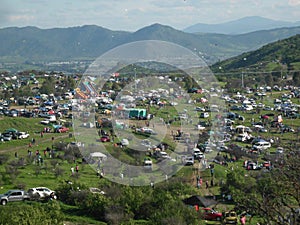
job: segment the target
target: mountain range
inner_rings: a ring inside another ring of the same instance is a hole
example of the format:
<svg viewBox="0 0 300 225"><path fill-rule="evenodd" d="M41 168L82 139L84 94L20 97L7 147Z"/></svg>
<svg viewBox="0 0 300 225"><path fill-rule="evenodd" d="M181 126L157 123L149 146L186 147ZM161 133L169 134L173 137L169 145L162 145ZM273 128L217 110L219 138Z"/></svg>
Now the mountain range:
<svg viewBox="0 0 300 225"><path fill-rule="evenodd" d="M280 28L269 30L257 31L244 34L234 35L217 34L205 33L193 34L174 29L172 27L159 24L154 24L143 28L135 32L117 31L113 31L105 28L93 25L65 28L42 29L35 27L21 27L23 28L12 27L0 29L0 63L49 62L58 61L93 60L108 50L120 45L131 42L142 40L159 40L172 42L178 44L187 48L202 56L205 61L210 64L253 50L257 49L268 43L287 38L300 33L300 27Z"/></svg>
<svg viewBox="0 0 300 225"><path fill-rule="evenodd" d="M216 24L212 24L198 23L194 25L188 27L183 30L184 32L193 33L211 33L232 34L240 34L252 32L260 30L267 30L285 27L291 27L300 26L300 21L295 22L291 22L275 20L257 16L251 16L249 17L245 17L237 20Z"/></svg>

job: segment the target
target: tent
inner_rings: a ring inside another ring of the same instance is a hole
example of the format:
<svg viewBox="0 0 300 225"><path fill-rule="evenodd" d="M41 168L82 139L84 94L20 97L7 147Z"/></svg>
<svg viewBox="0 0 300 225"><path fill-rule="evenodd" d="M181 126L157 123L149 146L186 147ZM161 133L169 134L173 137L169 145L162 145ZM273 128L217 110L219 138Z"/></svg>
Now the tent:
<svg viewBox="0 0 300 225"><path fill-rule="evenodd" d="M195 195L193 196L192 196L183 200L183 201L186 205L190 205L194 206L196 205L200 207L209 207L217 204L217 201L212 198L212 196L201 196Z"/></svg>
<svg viewBox="0 0 300 225"><path fill-rule="evenodd" d="M17 133L19 131L17 129L13 128L10 128L6 129L4 133L11 133L9 132L13 133Z"/></svg>
<svg viewBox="0 0 300 225"><path fill-rule="evenodd" d="M108 157L104 154L100 152L92 152L94 153L90 153L90 158L96 159L95 158L103 160L106 160L107 158Z"/></svg>

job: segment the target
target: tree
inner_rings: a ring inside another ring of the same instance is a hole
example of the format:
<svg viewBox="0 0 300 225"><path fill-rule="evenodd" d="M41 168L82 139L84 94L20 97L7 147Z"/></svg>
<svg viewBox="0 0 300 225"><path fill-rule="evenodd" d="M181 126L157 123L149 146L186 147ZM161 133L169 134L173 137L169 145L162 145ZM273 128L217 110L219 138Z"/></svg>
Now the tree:
<svg viewBox="0 0 300 225"><path fill-rule="evenodd" d="M274 82L272 74L268 73L265 78L265 81L267 85L272 87L274 83Z"/></svg>
<svg viewBox="0 0 300 225"><path fill-rule="evenodd" d="M6 225L13 224L25 224L38 225L43 224L48 225L46 224L57 225L62 224L64 220L64 217L61 211L60 206L58 202L51 202L44 204L33 202L29 203L31 204L9 204L6 206L1 208L0 213L0 224Z"/></svg>
<svg viewBox="0 0 300 225"><path fill-rule="evenodd" d="M45 94L50 94L54 93L55 89L55 85L54 78L50 76L43 82L43 83L40 89L40 93Z"/></svg>
<svg viewBox="0 0 300 225"><path fill-rule="evenodd" d="M298 173L300 169L299 153L292 151L285 160L283 165L277 165L275 164L273 169L269 171L267 170L262 170L261 172L255 171L255 173L247 172L243 169L238 169L228 173L226 185L222 188L223 190L231 193L238 209L242 211L246 210L253 215L257 215L264 220L265 224L288 225L298 224L299 216L300 200L300 182Z"/></svg>
<svg viewBox="0 0 300 225"><path fill-rule="evenodd" d="M293 75L293 85L298 86L300 85L300 72L294 72Z"/></svg>

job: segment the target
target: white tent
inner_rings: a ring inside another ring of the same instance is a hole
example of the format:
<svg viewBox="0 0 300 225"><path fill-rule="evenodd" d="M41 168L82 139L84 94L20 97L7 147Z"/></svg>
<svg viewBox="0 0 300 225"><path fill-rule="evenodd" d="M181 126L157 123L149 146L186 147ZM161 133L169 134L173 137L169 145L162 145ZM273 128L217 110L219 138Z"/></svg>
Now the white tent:
<svg viewBox="0 0 300 225"><path fill-rule="evenodd" d="M96 159L106 160L107 158L108 157L104 154L100 152L92 152L94 153L90 153L90 158L98 158Z"/></svg>

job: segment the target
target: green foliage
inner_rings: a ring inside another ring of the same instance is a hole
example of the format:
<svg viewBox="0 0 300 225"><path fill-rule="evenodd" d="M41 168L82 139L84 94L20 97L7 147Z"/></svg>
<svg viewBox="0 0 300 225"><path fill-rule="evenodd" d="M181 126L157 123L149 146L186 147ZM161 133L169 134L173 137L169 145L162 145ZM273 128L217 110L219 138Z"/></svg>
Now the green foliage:
<svg viewBox="0 0 300 225"><path fill-rule="evenodd" d="M241 212L246 211L253 215L258 215L266 222L272 222L272 224L290 224L289 219L292 221L299 218L295 210L299 207L300 203L299 192L299 177L298 173L300 166L298 154L295 154L286 161L284 166L280 168L275 168L270 171L264 171L253 173L247 172L243 169L236 169L228 174L226 183L222 191L231 193L236 204L236 208ZM279 218L283 218L280 221ZM292 224L297 224L293 222Z"/></svg>
<svg viewBox="0 0 300 225"><path fill-rule="evenodd" d="M269 44L268 44L257 50L249 52L243 54L221 62L217 63L212 66L212 70L216 73L224 71L228 72L233 71L246 71L246 68L250 69L253 71L270 71L277 70L279 71L284 69L293 70L299 70L294 63L300 61L300 50L298 46L300 46L300 35L295 35L295 36ZM222 67L222 71L218 69Z"/></svg>
<svg viewBox="0 0 300 225"><path fill-rule="evenodd" d="M0 224L6 225L17 224L40 225L40 224L49 225L59 225L63 224L64 217L61 212L60 207L58 202L53 201L48 203L42 204L37 203L23 204L16 204L12 203L1 207L0 214Z"/></svg>
<svg viewBox="0 0 300 225"><path fill-rule="evenodd" d="M53 94L55 90L54 79L54 77L53 76L49 76L49 78L48 76L46 80L45 80L40 88L40 93L43 94Z"/></svg>

